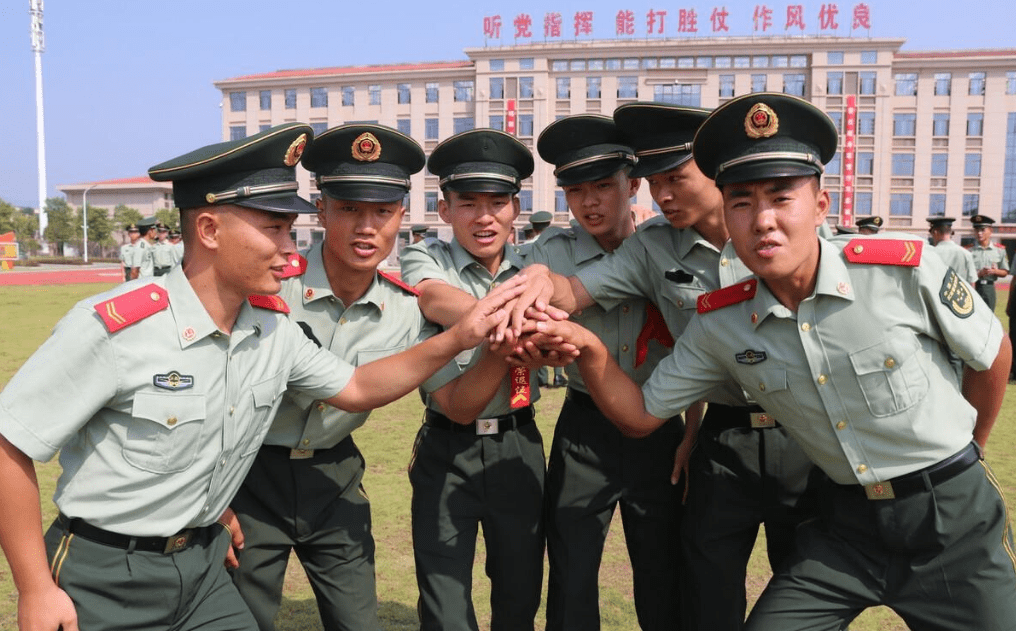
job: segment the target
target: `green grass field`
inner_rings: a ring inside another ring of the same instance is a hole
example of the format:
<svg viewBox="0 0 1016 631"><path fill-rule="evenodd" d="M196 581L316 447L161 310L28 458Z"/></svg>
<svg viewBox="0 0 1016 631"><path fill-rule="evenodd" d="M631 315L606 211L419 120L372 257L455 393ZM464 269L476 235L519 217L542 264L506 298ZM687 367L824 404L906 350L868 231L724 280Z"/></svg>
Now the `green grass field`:
<svg viewBox="0 0 1016 631"><path fill-rule="evenodd" d="M411 395L373 414L367 425L356 433L356 440L364 454L368 469L364 483L373 505L374 534L377 544L377 575L381 617L385 629L402 631L419 628L415 611L416 595L409 517L411 491L406 472L413 440L423 412L417 395ZM0 385L5 384L29 355L46 339L54 323L75 301L106 289L108 285L72 285L48 287L0 287L0 322L4 332L0 353ZM627 559L620 524L615 524L609 535L600 574L602 628L606 631L629 631L636 628L630 569ZM989 444L988 458L1007 494L1010 514L1016 514L1016 454L1011 448L1016 442L1016 386L1011 386ZM302 571L294 560L290 567L279 628L289 631L320 629L313 597ZM16 595L6 562L0 559L0 629L16 629ZM907 627L891 612L882 608L867 611L851 625L852 631L901 630ZM537 406L538 420L548 447L564 390L548 390ZM474 576L474 599L483 629L489 621L489 591L483 571L483 545L478 550ZM769 577L761 534L749 567L748 588L752 600L760 593ZM51 500L59 467L53 462L38 466L45 524L52 520L56 512ZM1006 294L1000 291L999 304L1005 305ZM59 396L60 384L54 384L54 396ZM541 610L536 627L543 629Z"/></svg>

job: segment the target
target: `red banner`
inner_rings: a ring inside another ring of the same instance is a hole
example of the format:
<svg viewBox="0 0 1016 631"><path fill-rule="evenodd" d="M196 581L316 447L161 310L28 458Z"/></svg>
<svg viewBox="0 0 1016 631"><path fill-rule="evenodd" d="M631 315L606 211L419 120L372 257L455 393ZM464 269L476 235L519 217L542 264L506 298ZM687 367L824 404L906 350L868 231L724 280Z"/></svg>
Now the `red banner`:
<svg viewBox="0 0 1016 631"><path fill-rule="evenodd" d="M515 99L508 99L506 105L506 111L505 132L513 135L516 134L516 103Z"/></svg>
<svg viewBox="0 0 1016 631"><path fill-rule="evenodd" d="M844 119L842 160L843 178L843 190L840 214L840 225L848 226L853 223L854 208L855 158L856 123L857 119L856 97L850 94L847 98L846 115Z"/></svg>

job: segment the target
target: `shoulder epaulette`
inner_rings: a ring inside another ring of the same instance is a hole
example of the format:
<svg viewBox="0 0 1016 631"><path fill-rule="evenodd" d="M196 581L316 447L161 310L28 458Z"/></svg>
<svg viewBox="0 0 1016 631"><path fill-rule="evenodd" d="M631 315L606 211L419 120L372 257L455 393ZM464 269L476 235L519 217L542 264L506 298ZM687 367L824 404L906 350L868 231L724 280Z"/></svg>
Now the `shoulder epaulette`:
<svg viewBox="0 0 1016 631"><path fill-rule="evenodd" d="M757 279L746 280L699 296L697 300L697 312L701 314L717 310L753 298L757 289Z"/></svg>
<svg viewBox="0 0 1016 631"><path fill-rule="evenodd" d="M304 274L308 265L307 260L296 252L289 257L287 266L281 277L284 278L290 278Z"/></svg>
<svg viewBox="0 0 1016 631"><path fill-rule="evenodd" d="M662 226L672 226L664 215L658 215L646 220L636 226L636 232L638 232Z"/></svg>
<svg viewBox="0 0 1016 631"><path fill-rule="evenodd" d="M105 324L109 332L113 333L142 320L164 309L169 306L168 294L164 288L155 284L149 284L139 288L94 305L96 311Z"/></svg>
<svg viewBox="0 0 1016 631"><path fill-rule="evenodd" d="M1004 244L1000 243L994 243L995 247L1005 249L1006 246Z"/></svg>
<svg viewBox="0 0 1016 631"><path fill-rule="evenodd" d="M378 275L392 284L402 289L408 293L415 296L419 296L420 292L413 287L407 284L397 277L391 274L378 270Z"/></svg>
<svg viewBox="0 0 1016 631"><path fill-rule="evenodd" d="M284 299L277 295L249 295L248 300L252 306L271 310L287 314L290 313L290 309Z"/></svg>
<svg viewBox="0 0 1016 631"><path fill-rule="evenodd" d="M849 241L843 251L845 256L849 262L860 264L874 264L915 267L919 265L924 242L916 240L896 239L854 239Z"/></svg>

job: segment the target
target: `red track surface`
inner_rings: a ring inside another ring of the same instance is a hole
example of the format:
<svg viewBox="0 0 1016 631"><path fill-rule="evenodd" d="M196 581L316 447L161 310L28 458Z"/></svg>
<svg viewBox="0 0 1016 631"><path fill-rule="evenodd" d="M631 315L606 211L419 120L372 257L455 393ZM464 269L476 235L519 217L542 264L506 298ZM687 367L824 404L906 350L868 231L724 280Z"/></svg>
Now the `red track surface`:
<svg viewBox="0 0 1016 631"><path fill-rule="evenodd" d="M29 285L45 285L95 283L114 283L123 281L123 273L120 267L107 266L67 267L49 266L45 268L17 268L7 271L0 271L0 286Z"/></svg>

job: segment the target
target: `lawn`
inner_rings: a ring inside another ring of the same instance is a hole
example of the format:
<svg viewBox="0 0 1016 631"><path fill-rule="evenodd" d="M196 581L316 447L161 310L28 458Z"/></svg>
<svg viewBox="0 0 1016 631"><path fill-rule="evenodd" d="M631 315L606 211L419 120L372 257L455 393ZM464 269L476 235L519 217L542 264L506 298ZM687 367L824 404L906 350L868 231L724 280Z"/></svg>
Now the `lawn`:
<svg viewBox="0 0 1016 631"><path fill-rule="evenodd" d="M366 425L354 435L368 463L364 484L372 502L374 533L377 543L377 571L380 612L385 630L418 629L415 609L416 595L409 521L410 491L406 470L413 441L423 413L418 396L411 395L374 413ZM77 300L106 289L108 285L72 285L48 287L5 287L0 290L0 320L4 334L0 354L0 384L5 384L28 355L44 341L56 320ZM629 631L636 628L631 580L620 523L611 528L601 568L601 613L603 630ZM988 460L1004 486L1011 514L1016 514L1016 455L1011 448L1016 440L1016 386L1011 386L988 447ZM321 629L310 588L297 563L290 566L279 624L283 631ZM0 559L0 629L16 628L16 596L7 563ZM907 629L893 612L882 609L869 610L850 626L852 631ZM548 390L537 406L538 420L548 447L564 390ZM474 571L474 598L483 629L489 621L489 591L483 571L483 548L480 544ZM769 578L763 543L761 535L749 567L748 590L754 600ZM51 500L58 469L54 461L38 466L45 524L52 520L56 512ZM1006 294L1000 291L999 304L1004 306ZM542 610L536 627L542 629ZM54 384L54 393L58 396L60 384Z"/></svg>

